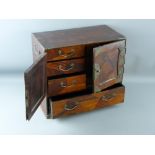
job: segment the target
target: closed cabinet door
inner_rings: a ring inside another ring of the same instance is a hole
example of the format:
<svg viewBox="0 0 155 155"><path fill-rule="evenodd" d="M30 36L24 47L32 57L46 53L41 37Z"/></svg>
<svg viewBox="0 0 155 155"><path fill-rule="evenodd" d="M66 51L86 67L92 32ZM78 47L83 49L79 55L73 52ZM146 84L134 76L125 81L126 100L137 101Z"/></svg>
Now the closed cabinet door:
<svg viewBox="0 0 155 155"><path fill-rule="evenodd" d="M125 45L125 40L121 40L123 41L118 41L106 44L102 46L96 47L93 50L93 59L94 63L93 64L93 70L94 88L94 92L98 92L113 85L117 83L121 83L122 81L124 69L125 57L126 50Z"/></svg>

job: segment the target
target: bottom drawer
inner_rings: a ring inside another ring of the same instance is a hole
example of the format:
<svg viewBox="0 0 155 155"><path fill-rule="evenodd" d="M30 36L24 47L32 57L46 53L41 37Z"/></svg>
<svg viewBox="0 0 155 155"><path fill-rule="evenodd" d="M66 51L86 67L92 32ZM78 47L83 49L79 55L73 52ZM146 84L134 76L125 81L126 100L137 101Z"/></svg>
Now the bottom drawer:
<svg viewBox="0 0 155 155"><path fill-rule="evenodd" d="M125 87L122 85L115 87L98 93L94 93L71 98L66 99L62 100L54 101L50 100L51 110L51 114L53 118L59 117L61 116L65 116L78 113L85 112L100 108L107 106L113 105L119 103L124 102L124 99Z"/></svg>

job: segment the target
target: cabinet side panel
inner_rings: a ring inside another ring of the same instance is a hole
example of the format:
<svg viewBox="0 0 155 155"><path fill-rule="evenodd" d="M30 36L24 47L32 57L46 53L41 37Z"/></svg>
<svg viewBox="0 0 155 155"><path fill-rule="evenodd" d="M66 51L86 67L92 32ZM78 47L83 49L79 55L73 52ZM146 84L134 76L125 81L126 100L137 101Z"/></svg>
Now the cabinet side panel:
<svg viewBox="0 0 155 155"><path fill-rule="evenodd" d="M32 44L33 58L34 63L40 56L41 55L45 52L45 49L44 48L33 34L32 35Z"/></svg>

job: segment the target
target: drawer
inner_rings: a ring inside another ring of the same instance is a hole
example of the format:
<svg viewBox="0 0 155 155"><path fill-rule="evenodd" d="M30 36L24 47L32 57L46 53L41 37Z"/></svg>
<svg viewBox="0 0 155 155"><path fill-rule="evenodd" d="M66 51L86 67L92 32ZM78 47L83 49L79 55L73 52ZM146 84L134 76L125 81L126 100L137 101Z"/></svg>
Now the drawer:
<svg viewBox="0 0 155 155"><path fill-rule="evenodd" d="M74 76L70 77L57 79L51 80L48 81L48 96L54 96L68 93L73 92L74 92L86 89L86 75L77 75L79 76Z"/></svg>
<svg viewBox="0 0 155 155"><path fill-rule="evenodd" d="M73 46L61 48L55 49L51 49L47 51L47 61L63 60L64 59L79 58L84 56L85 54L85 46L77 45L79 46Z"/></svg>
<svg viewBox="0 0 155 155"><path fill-rule="evenodd" d="M50 100L51 110L51 114L53 117L54 118L62 116L65 116L78 113L85 112L100 108L107 106L110 106L115 104L120 103L124 101L124 94L125 90L124 86L119 86L119 87L103 91L99 93L95 93L72 98L68 99L61 100L55 101Z"/></svg>
<svg viewBox="0 0 155 155"><path fill-rule="evenodd" d="M79 72L81 72L85 70L85 59L83 58L81 59L68 60L55 62L47 63L47 76L53 76L67 74Z"/></svg>

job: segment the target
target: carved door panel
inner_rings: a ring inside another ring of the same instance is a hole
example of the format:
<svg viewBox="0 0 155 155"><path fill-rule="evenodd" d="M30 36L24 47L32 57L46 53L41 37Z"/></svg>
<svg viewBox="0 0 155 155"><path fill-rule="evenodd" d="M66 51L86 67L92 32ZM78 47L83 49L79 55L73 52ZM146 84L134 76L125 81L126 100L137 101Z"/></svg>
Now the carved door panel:
<svg viewBox="0 0 155 155"><path fill-rule="evenodd" d="M98 92L117 83L123 82L122 81L124 69L125 57L125 40L121 41L119 41L111 43L106 44L102 46L97 47L93 49L93 56L94 62L93 66L94 84L94 92Z"/></svg>

